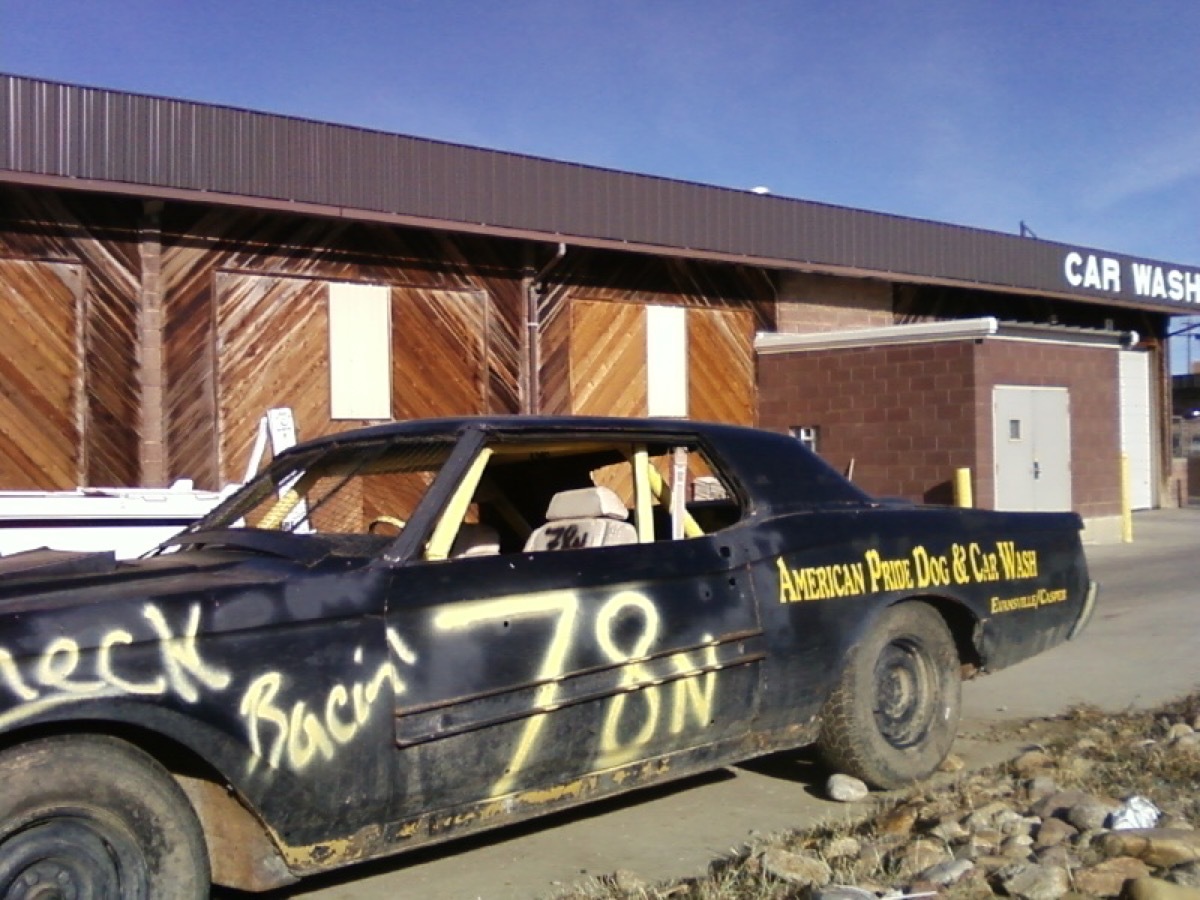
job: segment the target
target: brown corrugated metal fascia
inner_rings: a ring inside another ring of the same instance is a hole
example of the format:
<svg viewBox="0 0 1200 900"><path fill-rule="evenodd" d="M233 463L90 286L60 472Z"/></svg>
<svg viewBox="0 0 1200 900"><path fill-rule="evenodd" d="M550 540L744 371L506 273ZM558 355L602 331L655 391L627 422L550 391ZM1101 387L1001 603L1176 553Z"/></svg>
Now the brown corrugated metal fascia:
<svg viewBox="0 0 1200 900"><path fill-rule="evenodd" d="M566 236L540 231L449 221L309 203L217 194L209 191L180 190L51 176L7 176L0 170L0 182L44 188L88 191L134 197L254 209L297 215L308 215L415 228L423 228L493 237L553 243L566 242L573 246L633 252L710 262L738 264L783 271L792 271L924 285L965 288L996 293L1019 292L1024 295L1077 302L1099 301L1108 306L1178 314L1176 305L1143 300L1129 301L1119 297L1085 298L1076 293L1030 288L1018 288L929 275L879 272L860 268L718 252L579 236Z"/></svg>
<svg viewBox="0 0 1200 900"><path fill-rule="evenodd" d="M1063 274L1066 252L1081 248L994 232L629 173L242 110L0 75L0 181L31 184L35 178L57 179L148 196L217 200L238 205L289 209L474 232L619 247L698 258L718 258L782 268L863 273L906 281L922 281L1034 293L1172 312L1191 311L1188 303L1138 296L1125 278L1118 293L1070 287ZM1107 253L1126 269L1134 259Z"/></svg>

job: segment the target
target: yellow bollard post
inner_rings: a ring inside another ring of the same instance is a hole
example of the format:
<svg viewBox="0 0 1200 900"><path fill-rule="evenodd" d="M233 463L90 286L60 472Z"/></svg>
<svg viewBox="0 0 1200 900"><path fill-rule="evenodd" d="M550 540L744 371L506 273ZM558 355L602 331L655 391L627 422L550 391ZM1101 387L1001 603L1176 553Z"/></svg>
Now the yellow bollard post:
<svg viewBox="0 0 1200 900"><path fill-rule="evenodd" d="M973 495L970 468L963 467L955 469L954 488L954 502L957 507L969 508L973 507Z"/></svg>
<svg viewBox="0 0 1200 900"><path fill-rule="evenodd" d="M1121 519L1121 540L1124 544L1133 542L1133 530L1130 485L1129 459L1127 454L1120 454L1120 497Z"/></svg>

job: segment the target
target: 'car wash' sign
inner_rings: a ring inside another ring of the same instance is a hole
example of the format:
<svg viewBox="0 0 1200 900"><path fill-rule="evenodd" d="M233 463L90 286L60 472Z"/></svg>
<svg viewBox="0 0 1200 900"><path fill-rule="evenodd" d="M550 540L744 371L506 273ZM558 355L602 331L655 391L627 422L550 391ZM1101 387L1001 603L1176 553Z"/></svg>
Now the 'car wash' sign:
<svg viewBox="0 0 1200 900"><path fill-rule="evenodd" d="M1135 296L1200 305L1200 271L1188 270L1149 263L1129 261L1122 265L1122 261L1116 258L1094 254L1085 254L1072 250L1064 256L1063 271L1067 283L1073 287L1116 293L1131 289Z"/></svg>

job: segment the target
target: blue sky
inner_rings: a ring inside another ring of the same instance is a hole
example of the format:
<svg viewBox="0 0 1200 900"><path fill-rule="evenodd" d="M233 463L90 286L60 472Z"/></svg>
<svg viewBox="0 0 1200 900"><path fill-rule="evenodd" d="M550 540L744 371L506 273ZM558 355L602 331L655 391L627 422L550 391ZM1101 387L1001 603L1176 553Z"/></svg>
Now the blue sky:
<svg viewBox="0 0 1200 900"><path fill-rule="evenodd" d="M422 0L290 0L108 0L0 0L0 71L288 114L732 187L767 186L776 194L1010 232L1023 220L1041 238L1200 266L1200 4L1192 0L836 0L723 0Z"/></svg>

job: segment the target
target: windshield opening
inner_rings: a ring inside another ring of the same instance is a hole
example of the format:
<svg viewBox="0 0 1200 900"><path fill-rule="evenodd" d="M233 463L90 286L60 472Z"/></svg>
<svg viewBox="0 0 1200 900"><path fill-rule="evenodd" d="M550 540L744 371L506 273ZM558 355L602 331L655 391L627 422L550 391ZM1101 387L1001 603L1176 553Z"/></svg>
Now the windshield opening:
<svg viewBox="0 0 1200 900"><path fill-rule="evenodd" d="M240 529L253 529L302 534L374 534L393 537L405 526L453 449L452 441L400 440L393 439L333 445L281 460L199 522L189 527L188 532Z"/></svg>

